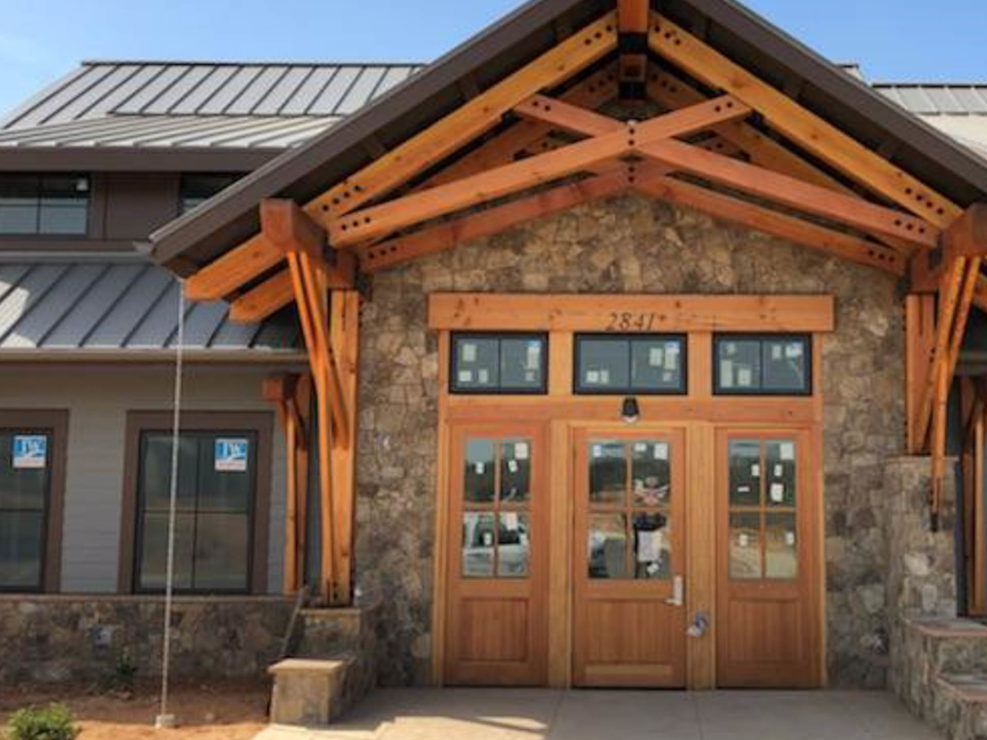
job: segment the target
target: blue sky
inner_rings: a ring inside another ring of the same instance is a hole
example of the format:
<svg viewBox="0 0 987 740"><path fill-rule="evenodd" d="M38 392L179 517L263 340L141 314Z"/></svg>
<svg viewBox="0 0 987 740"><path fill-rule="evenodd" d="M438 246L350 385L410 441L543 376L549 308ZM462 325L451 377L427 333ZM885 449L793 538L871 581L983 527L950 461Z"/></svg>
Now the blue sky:
<svg viewBox="0 0 987 740"><path fill-rule="evenodd" d="M519 4L518 0L219 0L2 0L3 22L0 26L0 113L9 110L40 87L72 69L82 59L101 58L355 60L430 61ZM832 60L861 62L869 79L877 81L987 81L987 11L983 0L748 0L748 5Z"/></svg>

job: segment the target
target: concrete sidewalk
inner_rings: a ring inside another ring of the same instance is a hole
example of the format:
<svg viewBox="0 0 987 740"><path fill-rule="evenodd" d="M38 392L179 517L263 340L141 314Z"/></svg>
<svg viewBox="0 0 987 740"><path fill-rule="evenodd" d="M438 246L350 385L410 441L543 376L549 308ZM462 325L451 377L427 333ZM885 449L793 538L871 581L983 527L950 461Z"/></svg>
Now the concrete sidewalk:
<svg viewBox="0 0 987 740"><path fill-rule="evenodd" d="M695 693L650 691L571 691L503 689L403 689L376 691L333 729L317 731L273 726L258 735L257 740L505 740L735 740L935 740L941 736L909 715L892 695L882 692L817 691L813 692L732 691Z"/></svg>

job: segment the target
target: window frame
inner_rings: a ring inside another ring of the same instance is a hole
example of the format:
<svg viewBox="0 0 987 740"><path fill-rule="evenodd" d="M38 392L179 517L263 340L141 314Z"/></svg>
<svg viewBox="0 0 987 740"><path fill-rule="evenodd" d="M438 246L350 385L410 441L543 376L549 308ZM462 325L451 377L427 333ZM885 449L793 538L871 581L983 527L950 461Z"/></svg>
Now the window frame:
<svg viewBox="0 0 987 740"><path fill-rule="evenodd" d="M91 172L12 172L0 173L0 178L36 178L38 182L36 194L37 202L36 209L35 230L30 232L13 232L0 230L0 240L8 241L15 240L84 240L90 238L94 222L95 180ZM41 227L41 202L44 197L42 185L42 180L46 177L77 178L86 180L87 186L85 193L86 205L84 209L85 215L85 225L83 230L78 232L67 232L44 231Z"/></svg>
<svg viewBox="0 0 987 740"><path fill-rule="evenodd" d="M270 532L273 425L272 414L267 412L184 412L182 416L182 432L202 433L233 436L246 433L255 434L256 448L253 509L249 512L247 582L246 589L176 589L176 593L193 596L225 596L240 597L267 594ZM138 581L140 570L138 561L141 555L141 524L139 518L144 510L140 501L139 490L144 435L148 432L171 432L171 412L132 412L127 413L123 497L118 585L119 593L148 595L161 594L162 590L141 588Z"/></svg>
<svg viewBox="0 0 987 740"><path fill-rule="evenodd" d="M46 492L45 513L42 530L44 538L41 555L41 575L39 587L32 588L0 586L0 593L6 594L31 593L56 593L60 590L66 466L68 424L69 414L68 410L13 410L1 409L0 414L0 429L16 433L43 433L51 436L48 452L48 483Z"/></svg>
<svg viewBox="0 0 987 740"><path fill-rule="evenodd" d="M548 395L550 341L548 332L508 331L452 331L450 335L449 344L448 393L452 395L526 396ZM498 367L502 360L502 349L499 342L504 339L539 340L542 345L542 376L538 388L459 388L457 379L458 343L460 339L498 339Z"/></svg>
<svg viewBox="0 0 987 740"><path fill-rule="evenodd" d="M725 332L723 333L714 333L712 340L712 395L722 397L738 396L755 397L809 397L814 395L813 344L813 337L812 333L788 332ZM783 389L765 389L763 385L764 369L763 350L765 341L802 341L806 371L806 383L804 388L799 390ZM760 387L747 389L722 388L720 384L720 345L726 341L759 341Z"/></svg>
<svg viewBox="0 0 987 740"><path fill-rule="evenodd" d="M602 332L573 332L572 395L577 396L689 396L689 337L687 333L679 332L618 333ZM629 374L633 364L633 340L678 340L681 352L679 377L680 381L678 388L670 388L636 389L631 386L622 387L590 388L583 385L581 379L582 339L600 340L627 341L629 357Z"/></svg>

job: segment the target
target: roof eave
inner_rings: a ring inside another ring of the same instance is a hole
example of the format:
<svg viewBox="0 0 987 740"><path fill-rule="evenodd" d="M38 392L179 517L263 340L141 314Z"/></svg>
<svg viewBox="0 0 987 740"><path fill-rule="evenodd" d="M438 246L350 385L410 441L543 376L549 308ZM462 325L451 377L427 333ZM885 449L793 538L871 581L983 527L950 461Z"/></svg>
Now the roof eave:
<svg viewBox="0 0 987 740"><path fill-rule="evenodd" d="M220 171L243 172L259 168L286 152L284 148L258 147L162 147L37 146L0 146L0 171L57 171L76 170L99 171L210 172Z"/></svg>

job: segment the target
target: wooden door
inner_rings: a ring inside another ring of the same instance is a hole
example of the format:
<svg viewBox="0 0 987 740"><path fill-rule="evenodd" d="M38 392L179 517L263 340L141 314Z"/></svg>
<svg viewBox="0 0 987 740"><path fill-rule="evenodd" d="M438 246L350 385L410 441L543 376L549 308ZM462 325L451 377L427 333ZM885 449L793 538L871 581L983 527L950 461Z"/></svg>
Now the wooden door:
<svg viewBox="0 0 987 740"><path fill-rule="evenodd" d="M547 526L548 504L546 432L540 424L475 424L451 427L451 435L448 557L445 683L453 685L495 685L536 686L547 683Z"/></svg>
<svg viewBox="0 0 987 740"><path fill-rule="evenodd" d="M685 685L685 607L681 604L684 572L684 448L682 432L583 432L575 435L573 586L573 684L580 686L681 687Z"/></svg>
<svg viewBox="0 0 987 740"><path fill-rule="evenodd" d="M818 552L819 510L809 433L802 431L723 431L717 434L717 684L722 687L811 687L820 684L820 647L819 580L821 572Z"/></svg>

